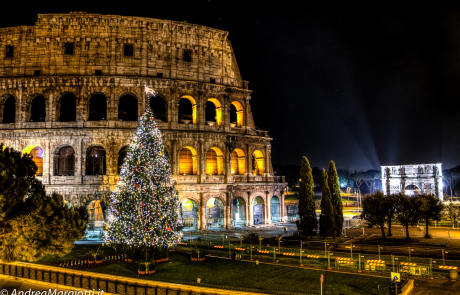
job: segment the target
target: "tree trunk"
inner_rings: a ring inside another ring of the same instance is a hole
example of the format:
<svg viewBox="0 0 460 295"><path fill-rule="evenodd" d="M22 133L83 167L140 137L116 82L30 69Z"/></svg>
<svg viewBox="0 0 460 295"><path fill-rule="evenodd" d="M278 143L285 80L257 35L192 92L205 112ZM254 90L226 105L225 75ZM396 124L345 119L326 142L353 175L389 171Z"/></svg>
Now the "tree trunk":
<svg viewBox="0 0 460 295"><path fill-rule="evenodd" d="M406 229L406 239L410 239L409 232L409 228L408 230L409 224L407 224L405 225Z"/></svg>
<svg viewBox="0 0 460 295"><path fill-rule="evenodd" d="M424 237L428 238L429 236L429 228L428 230L429 225L428 227L429 220L430 219L426 218L426 236Z"/></svg>
<svg viewBox="0 0 460 295"><path fill-rule="evenodd" d="M381 230L382 238L383 239L387 238L385 236L384 228L384 224L381 224L380 226Z"/></svg>
<svg viewBox="0 0 460 295"><path fill-rule="evenodd" d="M392 236L391 229L391 222L392 224L391 218L389 218L388 225L389 226L388 235L386 236Z"/></svg>

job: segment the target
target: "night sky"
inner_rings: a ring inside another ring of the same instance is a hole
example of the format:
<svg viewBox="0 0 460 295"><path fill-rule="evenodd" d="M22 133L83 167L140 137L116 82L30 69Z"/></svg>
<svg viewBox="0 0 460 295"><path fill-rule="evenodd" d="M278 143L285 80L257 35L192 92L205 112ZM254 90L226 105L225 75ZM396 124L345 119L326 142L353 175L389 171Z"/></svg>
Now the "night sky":
<svg viewBox="0 0 460 295"><path fill-rule="evenodd" d="M267 130L272 138L272 161L276 164L300 164L301 156L307 156L312 166L326 167L329 160L333 159L338 167L356 170L375 168L385 164L399 164L443 162L443 169L460 165L460 10L424 9L390 9L368 10L348 7L342 8L312 7L305 1L280 1L271 6L269 1L250 1L196 0L192 1L115 1L102 4L98 1L87 3L78 1L40 2L25 5L19 1L10 1L9 6L0 19L0 27L34 24L39 13L67 13L71 11L151 17L194 23L228 31L243 79L249 81L249 87L253 92L251 102L255 123L259 128Z"/></svg>

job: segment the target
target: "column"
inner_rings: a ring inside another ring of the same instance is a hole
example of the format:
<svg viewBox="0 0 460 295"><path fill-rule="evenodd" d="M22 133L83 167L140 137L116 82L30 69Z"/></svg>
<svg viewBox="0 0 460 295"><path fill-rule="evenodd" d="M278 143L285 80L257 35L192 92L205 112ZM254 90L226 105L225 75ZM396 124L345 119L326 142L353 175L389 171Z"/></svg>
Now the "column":
<svg viewBox="0 0 460 295"><path fill-rule="evenodd" d="M251 176L252 176L252 156L250 150L250 148L251 144L247 144L246 159L246 175Z"/></svg>
<svg viewBox="0 0 460 295"><path fill-rule="evenodd" d="M204 193L200 193L200 205L201 209L200 213L201 227L202 231L204 229L207 229L206 224L206 205Z"/></svg>
<svg viewBox="0 0 460 295"><path fill-rule="evenodd" d="M16 107L16 115L15 128L17 129L22 127L24 121L23 106L23 91L22 86L19 86L18 91L18 99Z"/></svg>
<svg viewBox="0 0 460 295"><path fill-rule="evenodd" d="M244 121L244 125L247 129L249 126L248 126L249 124L248 118L249 108L249 101L251 98L251 96L247 96L245 100L245 110Z"/></svg>
<svg viewBox="0 0 460 295"><path fill-rule="evenodd" d="M285 196L283 191L280 191L280 217L281 221L287 221L286 210L285 203L284 198L285 200Z"/></svg>
<svg viewBox="0 0 460 295"><path fill-rule="evenodd" d="M265 201L266 212L265 217L266 215L266 221L265 223L269 224L271 221L271 200L269 198L269 191L266 191L266 203Z"/></svg>
<svg viewBox="0 0 460 295"><path fill-rule="evenodd" d="M144 87L140 87L140 94L138 104L138 118L143 115L146 109L148 104L149 104L149 100L146 94L145 95L145 91Z"/></svg>
<svg viewBox="0 0 460 295"><path fill-rule="evenodd" d="M204 93L203 92L199 92L199 94L197 98L197 124L206 124L205 119L205 104L206 98Z"/></svg>
<svg viewBox="0 0 460 295"><path fill-rule="evenodd" d="M82 143L82 139L79 139L78 142L78 147L76 144L75 149L75 171L74 175L75 183L80 184L82 183L82 162L83 156Z"/></svg>
<svg viewBox="0 0 460 295"><path fill-rule="evenodd" d="M115 95L115 91L114 86L110 86L110 102L108 102L107 115L107 120L115 120L115 122L118 118L118 101L116 101Z"/></svg>
<svg viewBox="0 0 460 295"><path fill-rule="evenodd" d="M174 140L171 141L172 151L172 171L173 175L177 175L178 173L178 165L176 149L176 141Z"/></svg>
<svg viewBox="0 0 460 295"><path fill-rule="evenodd" d="M253 223L252 210L252 205L250 196L250 192L247 192L248 196L247 209L246 219L247 217L247 224L245 225L249 226Z"/></svg>
<svg viewBox="0 0 460 295"><path fill-rule="evenodd" d="M55 107L54 100L54 96L52 92L52 90L50 90L49 98L48 100L48 104L46 116L45 122L54 122L56 121L55 112L54 105Z"/></svg>
<svg viewBox="0 0 460 295"><path fill-rule="evenodd" d="M264 163L265 161L264 170L264 174L267 178L270 174L270 171L269 166L270 168L269 161L269 150L267 146L265 146L265 159Z"/></svg>
<svg viewBox="0 0 460 295"><path fill-rule="evenodd" d="M232 205L232 193L230 192L226 192L227 196L228 214L228 228L232 227L233 225Z"/></svg>
<svg viewBox="0 0 460 295"><path fill-rule="evenodd" d="M50 182L50 167L51 163L50 154L50 142L48 141L47 140L45 144L45 148L44 152L45 154L43 166L43 174L42 179L44 184L49 184Z"/></svg>

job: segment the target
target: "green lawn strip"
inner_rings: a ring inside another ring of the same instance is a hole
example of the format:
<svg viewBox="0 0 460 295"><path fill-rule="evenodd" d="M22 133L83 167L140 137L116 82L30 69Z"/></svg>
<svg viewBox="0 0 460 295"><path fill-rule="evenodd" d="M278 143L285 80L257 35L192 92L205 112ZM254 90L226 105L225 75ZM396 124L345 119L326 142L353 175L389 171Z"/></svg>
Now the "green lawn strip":
<svg viewBox="0 0 460 295"><path fill-rule="evenodd" d="M161 263L156 265L156 273L152 275L140 276L147 279L188 284L194 284L200 277L203 283L218 286L238 287L254 289L311 293L320 294L320 275L325 274L324 294L386 294L389 279L376 277L330 272L323 270L315 270L263 264L258 265L254 263L207 257L206 261L200 262L192 262L187 254L178 255L171 255L169 263ZM93 268L89 271L129 277L137 277L137 265L123 263ZM380 284L380 291L376 290Z"/></svg>

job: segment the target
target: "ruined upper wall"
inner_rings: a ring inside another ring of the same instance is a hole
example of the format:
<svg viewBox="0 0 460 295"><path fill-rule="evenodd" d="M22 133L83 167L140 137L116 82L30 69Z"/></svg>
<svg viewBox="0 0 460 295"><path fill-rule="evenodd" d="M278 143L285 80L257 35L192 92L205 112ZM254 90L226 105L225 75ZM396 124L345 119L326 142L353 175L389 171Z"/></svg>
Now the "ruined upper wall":
<svg viewBox="0 0 460 295"><path fill-rule="evenodd" d="M40 14L35 26L25 26L4 28L0 28L0 77L27 76L39 75L43 76L66 75L100 75L147 76L229 85L247 89L247 82L242 81L231 44L227 38L228 32L190 23L139 17L92 14L80 12L73 12L66 14ZM125 56L125 44L133 44L133 56ZM66 47L70 45L73 49L73 54L65 54ZM7 48L13 47L13 57L8 57ZM190 61L183 60L190 50Z"/></svg>

